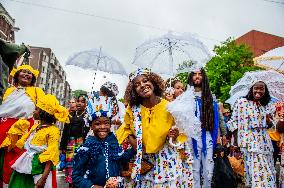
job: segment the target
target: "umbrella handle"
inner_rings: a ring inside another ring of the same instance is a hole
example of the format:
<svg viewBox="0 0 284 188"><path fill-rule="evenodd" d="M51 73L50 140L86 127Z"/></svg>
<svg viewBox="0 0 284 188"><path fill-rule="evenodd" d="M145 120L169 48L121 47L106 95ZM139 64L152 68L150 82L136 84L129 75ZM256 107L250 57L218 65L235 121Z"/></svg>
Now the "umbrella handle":
<svg viewBox="0 0 284 188"><path fill-rule="evenodd" d="M94 77L91 91L94 91L95 80L97 72L96 70L95 73Z"/></svg>
<svg viewBox="0 0 284 188"><path fill-rule="evenodd" d="M182 143L178 141L177 143L174 143L172 138L173 137L169 138L169 144L173 147L179 147L183 144ZM171 127L174 129L175 129L178 127L176 126Z"/></svg>
<svg viewBox="0 0 284 188"><path fill-rule="evenodd" d="M183 144L179 142L175 143L174 143L172 138L169 139L169 144L174 147L179 147Z"/></svg>

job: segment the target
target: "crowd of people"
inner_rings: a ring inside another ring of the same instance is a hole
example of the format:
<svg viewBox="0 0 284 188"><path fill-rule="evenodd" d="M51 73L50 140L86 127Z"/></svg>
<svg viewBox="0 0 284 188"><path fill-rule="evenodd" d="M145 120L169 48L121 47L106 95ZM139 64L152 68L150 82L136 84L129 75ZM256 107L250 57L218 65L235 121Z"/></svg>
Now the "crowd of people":
<svg viewBox="0 0 284 188"><path fill-rule="evenodd" d="M56 182L56 168L60 162L60 169L65 171L65 179L70 187L86 188L119 187L156 188L186 188L235 187L243 183L245 187L272 188L277 186L277 181L282 182L284 169L277 178L275 167L275 160L279 154L273 155L273 150L282 146L283 102L273 103L267 87L264 80L258 80L250 86L250 90L245 97L239 98L231 109L220 104L211 92L205 70L201 68L190 71L186 84L176 78L172 78L165 81L157 74L148 69L139 68L129 75L129 81L124 96L124 104L117 99L118 88L115 83L107 82L102 85L99 92L93 92L87 95L82 94L78 98L69 100L69 109L61 106L55 96L44 93L41 89L34 86L39 72L26 64L12 70L13 85L6 90L0 108L0 171L1 187L18 188L53 188L57 187ZM56 122L60 122L65 125L61 134Z"/></svg>

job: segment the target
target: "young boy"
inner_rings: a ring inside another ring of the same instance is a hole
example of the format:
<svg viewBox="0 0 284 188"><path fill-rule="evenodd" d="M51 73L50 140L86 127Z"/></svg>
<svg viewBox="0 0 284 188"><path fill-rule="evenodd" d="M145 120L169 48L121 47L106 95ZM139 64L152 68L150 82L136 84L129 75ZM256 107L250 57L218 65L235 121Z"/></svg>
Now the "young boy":
<svg viewBox="0 0 284 188"><path fill-rule="evenodd" d="M114 134L110 131L111 125L111 118L116 115L116 110L113 109L117 108L111 104L111 99L103 96L101 96L96 99L94 103L88 105L88 111L91 121L91 128L95 136L88 136L86 141L76 152L73 162L73 172L72 177L74 185L79 188L97 188L105 186L107 180L111 177L115 177L119 176L122 168L121 163L123 161L127 161L131 159L135 154L135 150L131 149L124 152L119 145L117 140Z"/></svg>

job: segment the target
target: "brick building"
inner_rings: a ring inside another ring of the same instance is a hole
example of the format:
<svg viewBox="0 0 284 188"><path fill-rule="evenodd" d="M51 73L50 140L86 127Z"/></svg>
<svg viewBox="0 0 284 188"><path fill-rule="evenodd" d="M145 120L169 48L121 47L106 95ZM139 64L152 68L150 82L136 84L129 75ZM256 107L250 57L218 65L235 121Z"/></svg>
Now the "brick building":
<svg viewBox="0 0 284 188"><path fill-rule="evenodd" d="M36 47L31 47L31 54L30 58L29 63L33 68L38 69L40 73L36 83L36 86L41 87L45 92L46 93L54 94L59 100L61 104L66 104L67 100L71 97L71 89L69 84L66 80L66 73L63 69L55 55L50 48Z"/></svg>
<svg viewBox="0 0 284 188"><path fill-rule="evenodd" d="M7 11L1 3L0 4L0 38L6 40L6 41L10 41L14 43L15 41L15 31L17 31L20 29L16 27L15 26L15 21Z"/></svg>
<svg viewBox="0 0 284 188"><path fill-rule="evenodd" d="M249 46L254 55L254 57L257 57L271 50L279 47L284 46L284 38L279 36L274 35L263 32L258 31L254 30L251 30L251 31L236 39L236 43L239 44L245 44Z"/></svg>

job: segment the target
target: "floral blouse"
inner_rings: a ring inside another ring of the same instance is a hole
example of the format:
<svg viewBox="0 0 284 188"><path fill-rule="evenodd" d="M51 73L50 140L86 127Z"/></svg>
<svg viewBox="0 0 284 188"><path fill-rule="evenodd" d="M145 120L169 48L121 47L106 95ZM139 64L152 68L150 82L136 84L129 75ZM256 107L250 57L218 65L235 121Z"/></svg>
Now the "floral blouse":
<svg viewBox="0 0 284 188"><path fill-rule="evenodd" d="M267 130L268 127L266 121L266 114L273 114L275 110L270 103L266 106L257 105L254 101L247 100L246 98L240 98L235 104L233 110L232 116L228 124L228 129L233 132L238 129L238 146L246 149L250 152L255 152L267 154L272 152L273 148L272 143Z"/></svg>

